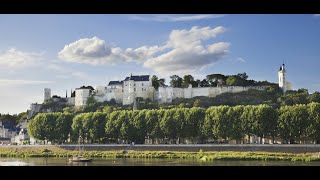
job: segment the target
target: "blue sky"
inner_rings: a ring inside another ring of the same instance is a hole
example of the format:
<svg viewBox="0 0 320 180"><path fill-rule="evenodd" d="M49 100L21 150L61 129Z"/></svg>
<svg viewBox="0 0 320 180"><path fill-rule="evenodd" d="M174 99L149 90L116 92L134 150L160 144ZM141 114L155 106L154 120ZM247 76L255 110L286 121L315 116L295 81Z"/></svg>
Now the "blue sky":
<svg viewBox="0 0 320 180"><path fill-rule="evenodd" d="M309 14L293 15L276 15L272 14L262 15L212 14L164 15L118 14L116 15L0 15L0 113L17 113L28 110L30 103L43 101L43 88L51 88L52 95L64 96L67 89L70 96L70 90L85 85L107 85L110 80L122 80L131 73L135 75L144 74L156 75L166 79L168 85L170 75L176 74L180 75L191 74L202 80L208 74L216 73L229 74L236 74L240 72L245 72L249 75L249 79L260 80L266 80L277 83L277 72L281 64L285 62L287 69L287 79L292 85L293 89L306 88L311 92L320 91L320 60L320 15Z"/></svg>

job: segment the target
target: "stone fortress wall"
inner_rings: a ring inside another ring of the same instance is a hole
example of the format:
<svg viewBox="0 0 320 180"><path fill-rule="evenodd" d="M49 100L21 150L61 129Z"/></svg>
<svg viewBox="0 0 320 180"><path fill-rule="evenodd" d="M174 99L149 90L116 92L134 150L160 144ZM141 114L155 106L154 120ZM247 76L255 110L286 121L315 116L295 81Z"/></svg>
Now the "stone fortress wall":
<svg viewBox="0 0 320 180"><path fill-rule="evenodd" d="M248 91L250 89L263 90L267 88L267 86L232 86L212 87L195 87L193 88L190 84L188 88L183 88L163 87L159 87L158 94L157 92L158 96L157 98L159 103L171 103L173 99L178 98L191 98L199 96L211 97L215 97L220 94L225 93L235 93L244 91Z"/></svg>

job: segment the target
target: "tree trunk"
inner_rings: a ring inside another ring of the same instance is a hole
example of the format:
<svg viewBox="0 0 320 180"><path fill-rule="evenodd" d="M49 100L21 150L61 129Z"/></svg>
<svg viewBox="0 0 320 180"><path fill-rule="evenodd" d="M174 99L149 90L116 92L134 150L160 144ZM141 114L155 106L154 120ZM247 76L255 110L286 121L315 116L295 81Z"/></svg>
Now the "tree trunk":
<svg viewBox="0 0 320 180"><path fill-rule="evenodd" d="M275 139L273 134L272 137L272 144L276 143L274 141Z"/></svg>

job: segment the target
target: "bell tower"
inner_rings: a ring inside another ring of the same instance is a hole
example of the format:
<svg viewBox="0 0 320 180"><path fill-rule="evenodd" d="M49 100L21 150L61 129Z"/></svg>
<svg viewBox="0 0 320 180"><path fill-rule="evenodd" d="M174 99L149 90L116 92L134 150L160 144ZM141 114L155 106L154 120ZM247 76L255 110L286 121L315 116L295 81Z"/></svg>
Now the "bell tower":
<svg viewBox="0 0 320 180"><path fill-rule="evenodd" d="M279 82L279 86L283 91L285 93L287 89L286 88L286 73L285 64L282 64L282 67L281 65L278 73Z"/></svg>

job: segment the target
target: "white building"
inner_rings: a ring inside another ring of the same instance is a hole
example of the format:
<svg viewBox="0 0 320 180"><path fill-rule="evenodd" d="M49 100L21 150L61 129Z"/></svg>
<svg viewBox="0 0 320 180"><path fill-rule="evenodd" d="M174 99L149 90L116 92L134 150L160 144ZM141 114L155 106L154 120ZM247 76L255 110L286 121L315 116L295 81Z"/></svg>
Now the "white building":
<svg viewBox="0 0 320 180"><path fill-rule="evenodd" d="M283 63L282 66L281 65L278 73L279 83L279 87L284 91L282 92L286 92L287 88L286 85L287 87L286 80L286 71L285 66Z"/></svg>
<svg viewBox="0 0 320 180"><path fill-rule="evenodd" d="M76 88L75 91L75 106L82 106L86 105L87 98L93 95L94 88L90 86L83 86L79 88Z"/></svg>
<svg viewBox="0 0 320 180"><path fill-rule="evenodd" d="M148 99L154 100L154 97L155 89L152 85L151 78L150 80L149 75L136 76L132 76L132 74L130 77L126 77L124 81L123 82L123 93L122 104L125 105L131 104L133 103L135 98L140 97L144 99L150 98Z"/></svg>

